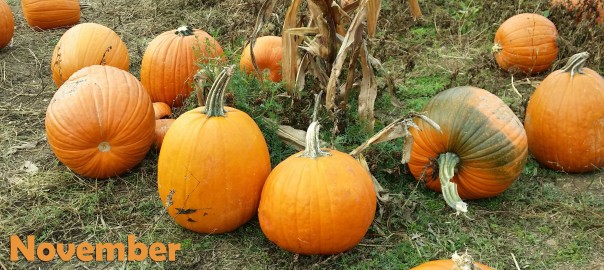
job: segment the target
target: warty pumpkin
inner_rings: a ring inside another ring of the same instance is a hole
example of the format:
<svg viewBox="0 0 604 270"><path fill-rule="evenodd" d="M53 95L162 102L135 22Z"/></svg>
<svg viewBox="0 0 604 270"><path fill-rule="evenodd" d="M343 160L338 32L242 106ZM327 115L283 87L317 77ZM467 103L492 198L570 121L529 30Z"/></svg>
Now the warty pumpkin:
<svg viewBox="0 0 604 270"><path fill-rule="evenodd" d="M182 26L175 30L167 31L157 36L150 42L145 51L142 59L140 75L141 81L151 96L154 102L160 101L174 107L178 107L182 105L183 100L189 96L192 91L191 82L192 84L199 63L206 63L211 59L222 59L223 55L223 50L217 41L207 33L199 29L194 29L188 26Z"/></svg>
<svg viewBox="0 0 604 270"><path fill-rule="evenodd" d="M452 259L433 260L422 264L410 269L413 270L492 270L493 268L483 264L473 261L472 257L466 253L459 255L456 252L452 257Z"/></svg>
<svg viewBox="0 0 604 270"><path fill-rule="evenodd" d="M509 18L499 27L495 35L492 51L499 66L504 70L510 72L523 72L527 74L535 74L549 69L558 56L558 47L556 41L558 34L556 27L551 21L542 15L530 13L522 13Z"/></svg>
<svg viewBox="0 0 604 270"><path fill-rule="evenodd" d="M105 178L119 175L134 167L144 158L154 141L154 129L155 123L153 108L149 97L138 80L131 74L115 67L94 65L82 69L73 74L55 93L47 109L45 123L47 139L52 150L60 161L71 170L80 175L92 178Z"/></svg>
<svg viewBox="0 0 604 270"><path fill-rule="evenodd" d="M521 122L511 109L499 98L486 90L470 86L450 88L432 97L424 108L425 115L441 126L441 132L418 118L415 122L418 128L411 129L413 140L409 168L416 179L425 182L428 188L442 193L448 205L458 211L465 212L467 206L461 199L475 199L493 197L505 191L520 175L527 158L527 138Z"/></svg>
<svg viewBox="0 0 604 270"><path fill-rule="evenodd" d="M262 191L258 215L261 228L268 239L283 249L300 254L337 254L353 248L362 240L373 221L376 208L376 194L370 174L359 162L349 155L335 150L323 149L319 148L319 124L315 121L310 125L306 134L306 149L289 157L276 166L269 176Z"/></svg>
<svg viewBox="0 0 604 270"><path fill-rule="evenodd" d="M12 39L14 32L14 17L12 12L5 0L0 0L0 49L5 47L9 44Z"/></svg>
<svg viewBox="0 0 604 270"><path fill-rule="evenodd" d="M72 27L63 34L54 49L51 60L51 67L53 80L57 86L61 86L73 73L82 68L93 65L106 65L116 67L126 71L129 69L129 62L128 49L122 40L114 31L107 27L96 23L83 23Z"/></svg>
<svg viewBox="0 0 604 270"><path fill-rule="evenodd" d="M282 38L279 36L263 36L256 39L253 50L255 59L260 72L269 71L269 77L271 81L280 82L282 78L281 71L282 47ZM255 71L252 61L250 49L250 43L244 48L240 60L240 69L249 74Z"/></svg>
<svg viewBox="0 0 604 270"><path fill-rule="evenodd" d="M250 116L243 112L234 108L224 106L224 91L228 84L233 69L232 65L218 76L210 91L206 105L189 111L179 116L169 129L161 147L158 163L158 185L159 195L167 211L179 225L196 232L215 234L233 231L251 219L257 212L262 187L271 169L268 147L258 126Z"/></svg>
<svg viewBox="0 0 604 270"><path fill-rule="evenodd" d="M532 94L528 103L524 122L528 138L529 150L536 160L545 166L555 170L573 173L593 171L604 166L604 78L595 71L584 66L589 55L586 51L572 56L561 70L554 71L541 82Z"/></svg>
<svg viewBox="0 0 604 270"><path fill-rule="evenodd" d="M43 30L71 26L77 24L80 20L80 2L77 0L21 0L21 4L24 17L30 27L36 30Z"/></svg>

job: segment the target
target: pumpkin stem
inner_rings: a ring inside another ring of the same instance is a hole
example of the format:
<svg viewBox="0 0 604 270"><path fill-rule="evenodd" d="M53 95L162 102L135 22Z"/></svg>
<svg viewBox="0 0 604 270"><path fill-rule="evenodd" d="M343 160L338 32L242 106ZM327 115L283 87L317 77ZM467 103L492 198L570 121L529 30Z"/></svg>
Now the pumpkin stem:
<svg viewBox="0 0 604 270"><path fill-rule="evenodd" d="M452 270L482 270L480 267L475 264L474 263L473 259L466 251L464 254L460 255L455 252L452 256L452 260L454 263Z"/></svg>
<svg viewBox="0 0 604 270"><path fill-rule="evenodd" d="M587 59L590 56L588 52L583 52L575 54L574 55L570 57L567 63L562 69L563 71L572 73L571 74L571 79L576 73L580 74L584 74L582 70Z"/></svg>
<svg viewBox="0 0 604 270"><path fill-rule="evenodd" d="M188 36L193 34L193 28L190 26L181 26L176 29L175 34L181 36L181 37Z"/></svg>
<svg viewBox="0 0 604 270"><path fill-rule="evenodd" d="M318 121L314 121L309 125L306 135L306 147L303 153L297 157L303 157L315 159L325 156L331 156L331 154L321 149L320 146L319 132L320 126Z"/></svg>
<svg viewBox="0 0 604 270"><path fill-rule="evenodd" d="M459 157L455 153L446 152L448 153L441 154L438 159L439 169L439 177L441 185L442 193L447 204L451 207L456 210L458 215L461 212L467 212L467 205L459 196L457 189L457 185L449 180L453 178L456 166L460 161Z"/></svg>
<svg viewBox="0 0 604 270"><path fill-rule="evenodd" d="M496 54L501 52L502 48L502 47L499 43L495 43L492 47L492 53L495 53Z"/></svg>
<svg viewBox="0 0 604 270"><path fill-rule="evenodd" d="M231 77L233 73L234 65L230 65L232 66L225 67L222 71L218 76L212 85L208 95L206 106L202 112L208 116L206 117L220 116L224 116L226 111L224 109L224 93L230 81Z"/></svg>

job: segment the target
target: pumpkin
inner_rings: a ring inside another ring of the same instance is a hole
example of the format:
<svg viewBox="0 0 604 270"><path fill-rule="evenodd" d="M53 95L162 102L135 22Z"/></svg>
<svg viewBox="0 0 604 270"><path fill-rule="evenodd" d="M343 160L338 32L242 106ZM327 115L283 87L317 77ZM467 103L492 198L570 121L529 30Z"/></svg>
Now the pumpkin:
<svg viewBox="0 0 604 270"><path fill-rule="evenodd" d="M52 79L59 88L73 73L82 68L93 65L107 65L119 68L128 72L129 62L128 49L119 36L111 29L99 24L93 23L83 23L75 26L67 30L61 37L54 49L51 61Z"/></svg>
<svg viewBox="0 0 604 270"><path fill-rule="evenodd" d="M376 208L376 194L370 174L361 164L350 155L334 150L319 148L319 124L315 121L310 125L306 134L306 149L289 157L276 166L269 176L263 189L258 214L261 229L268 239L280 247L291 252L302 254L337 254L353 248L362 240L373 220Z"/></svg>
<svg viewBox="0 0 604 270"><path fill-rule="evenodd" d="M232 65L218 76L210 91L206 106L191 110L181 115L175 120L165 136L158 159L158 185L159 195L168 213L182 227L200 233L217 234L233 231L251 219L257 212L262 187L271 169L268 147L258 126L250 116L243 112L234 108L224 106L223 94L233 70Z"/></svg>
<svg viewBox="0 0 604 270"><path fill-rule="evenodd" d="M440 131L420 119L415 120L418 129L411 129L413 140L409 168L416 179L425 182L428 188L443 193L448 205L460 212L467 212L466 205L461 199L475 199L493 197L503 192L519 177L527 158L527 138L521 122L511 109L499 98L486 90L470 86L450 88L435 95L424 107L425 115L440 125Z"/></svg>
<svg viewBox="0 0 604 270"><path fill-rule="evenodd" d="M492 270L493 268L483 264L473 261L472 257L466 253L461 255L455 253L452 257L452 259L446 259L430 261L410 269L413 270Z"/></svg>
<svg viewBox="0 0 604 270"><path fill-rule="evenodd" d="M1 17L0 24L0 49L6 47L10 42L13 36L14 32L14 17L12 12L6 1L0 0L0 19Z"/></svg>
<svg viewBox="0 0 604 270"><path fill-rule="evenodd" d="M154 113L149 97L136 77L127 72L117 68L109 66L93 65L82 69L73 74L55 93L47 109L45 123L48 142L53 152L62 163L77 174L92 178L106 178L122 174L142 161L154 141Z"/></svg>
<svg viewBox="0 0 604 270"><path fill-rule="evenodd" d="M145 51L142 59L140 75L141 81L151 96L154 102L164 102L172 106L178 107L182 105L183 100L187 98L192 91L191 84L194 76L198 69L198 62L206 63L213 58L221 58L224 52L216 40L204 31L186 26L183 26L175 30L167 31L157 36L150 42Z"/></svg>
<svg viewBox="0 0 604 270"><path fill-rule="evenodd" d="M254 56L260 72L269 71L269 77L272 82L280 82L282 77L281 73L282 45L282 38L278 36L264 36L256 39L254 46ZM243 50L240 61L240 69L249 74L255 70L252 61L250 49L250 43Z"/></svg>
<svg viewBox="0 0 604 270"><path fill-rule="evenodd" d="M527 106L524 124L527 132L529 151L536 160L547 167L555 170L573 173L593 171L604 166L604 78L595 71L584 66L589 55L586 51L572 56L562 69L552 72L540 83L531 96Z"/></svg>
<svg viewBox="0 0 604 270"><path fill-rule="evenodd" d="M492 51L499 66L504 70L510 72L523 72L527 74L535 74L549 69L558 56L558 47L556 41L558 35L556 27L551 21L542 15L530 13L522 13L514 16L506 20L498 29L495 35Z"/></svg>
<svg viewBox="0 0 604 270"><path fill-rule="evenodd" d="M160 150L165 136L165 135L175 120L176 119L158 119L156 120L155 129L155 141L154 145L156 149Z"/></svg>
<svg viewBox="0 0 604 270"><path fill-rule="evenodd" d="M24 17L30 27L36 30L43 30L71 26L77 24L80 20L80 4L78 0L21 0L21 4Z"/></svg>
<svg viewBox="0 0 604 270"><path fill-rule="evenodd" d="M152 104L154 109L155 115L155 120L160 119L171 115L172 113L171 109L169 105L163 102L153 102Z"/></svg>
<svg viewBox="0 0 604 270"><path fill-rule="evenodd" d="M604 1L600 0L552 0L551 3L553 7L560 6L571 12L576 12L579 20L584 16L589 17L596 16L596 22L601 25L604 20Z"/></svg>

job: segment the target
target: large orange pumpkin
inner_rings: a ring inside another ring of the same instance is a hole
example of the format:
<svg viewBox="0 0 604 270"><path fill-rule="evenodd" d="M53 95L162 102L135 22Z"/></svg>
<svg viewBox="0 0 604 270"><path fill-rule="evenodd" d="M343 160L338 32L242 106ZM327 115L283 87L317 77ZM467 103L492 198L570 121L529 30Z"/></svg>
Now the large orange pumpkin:
<svg viewBox="0 0 604 270"><path fill-rule="evenodd" d="M141 81L151 96L154 102L160 101L166 103L171 106L181 106L183 100L189 96L192 91L191 83L195 74L198 69L198 61L206 63L212 58L221 58L224 53L218 42L206 32L186 26L173 30L160 34L151 41L146 49L142 59L140 75Z"/></svg>
<svg viewBox="0 0 604 270"><path fill-rule="evenodd" d="M129 69L129 61L128 50L126 46L119 36L111 29L99 24L93 23L83 23L75 26L67 30L60 39L54 49L51 61L51 67L53 80L57 86L61 86L73 73L82 68L93 65L107 65L116 67L126 71Z"/></svg>
<svg viewBox="0 0 604 270"><path fill-rule="evenodd" d="M528 138L529 151L540 163L552 169L573 173L591 171L604 167L604 78L592 69L584 67L585 62L590 54L583 52L572 56L565 67L550 74L542 81L531 96L526 110L525 125Z"/></svg>
<svg viewBox="0 0 604 270"><path fill-rule="evenodd" d="M269 71L269 78L275 82L280 82L282 78L281 72L282 46L282 38L279 36L264 36L256 39L254 46L254 56L260 72ZM254 71L254 67L252 61L250 49L250 43L243 50L240 61L240 68L249 74Z"/></svg>
<svg viewBox="0 0 604 270"><path fill-rule="evenodd" d="M604 20L604 1L600 0L552 0L551 2L552 6L561 6L572 12L576 12L576 14L579 20L584 16L589 17L596 16L596 23L601 24Z"/></svg>
<svg viewBox="0 0 604 270"><path fill-rule="evenodd" d="M12 12L5 0L0 0L0 49L6 47L10 42L13 36L14 32L14 17Z"/></svg>
<svg viewBox="0 0 604 270"><path fill-rule="evenodd" d="M558 56L558 47L556 41L558 35L556 27L551 21L542 15L530 13L522 13L514 16L506 20L498 29L495 35L494 44L492 50L499 66L504 70L510 72L523 72L527 74L535 74L549 69Z"/></svg>
<svg viewBox="0 0 604 270"><path fill-rule="evenodd" d="M223 95L230 75L233 71L231 66L227 72L223 71L214 84L209 94L207 105L189 111L179 116L169 129L163 140L158 162L158 185L159 195L168 212L178 224L192 231L215 234L233 231L251 219L257 212L262 187L271 169L268 147L260 130L252 118L245 113L234 108L223 106Z"/></svg>
<svg viewBox="0 0 604 270"><path fill-rule="evenodd" d="M47 109L45 122L47 139L52 150L60 161L74 172L90 178L105 178L119 175L135 166L144 158L154 141L154 111L149 97L138 80L131 74L120 69L108 66L93 65L82 69L75 73L60 87L53 97Z"/></svg>
<svg viewBox="0 0 604 270"><path fill-rule="evenodd" d="M413 270L492 270L493 268L483 264L473 261L471 257L467 254L459 255L455 254L452 259L433 260L422 264L410 269Z"/></svg>
<svg viewBox="0 0 604 270"><path fill-rule="evenodd" d="M261 228L267 238L283 249L299 254L337 254L353 248L362 240L373 220L376 208L376 195L371 176L359 162L349 155L335 150L320 149L318 135L319 127L317 122L313 122L308 129L306 137L306 147L305 151L294 154L276 166L269 176L263 189L258 214Z"/></svg>
<svg viewBox="0 0 604 270"><path fill-rule="evenodd" d="M486 90L468 86L448 89L435 95L427 104L424 109L426 116L435 121L440 127L442 132L421 120L415 121L419 129L412 129L413 141L409 169L417 180L424 181L429 188L443 193L448 205L459 211L465 211L465 205L460 199L474 199L492 197L502 193L519 177L527 158L527 138L521 122L511 109L499 98Z"/></svg>
<svg viewBox="0 0 604 270"><path fill-rule="evenodd" d="M78 0L21 0L21 4L23 12L23 15L29 26L36 30L43 30L71 26L77 24L80 20L80 4Z"/></svg>

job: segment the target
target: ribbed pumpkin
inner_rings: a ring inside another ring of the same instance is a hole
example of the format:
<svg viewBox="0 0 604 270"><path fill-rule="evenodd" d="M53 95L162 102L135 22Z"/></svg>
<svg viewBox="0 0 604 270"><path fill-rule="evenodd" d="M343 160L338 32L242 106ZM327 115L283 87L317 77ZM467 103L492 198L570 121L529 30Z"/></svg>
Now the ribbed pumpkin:
<svg viewBox="0 0 604 270"><path fill-rule="evenodd" d="M181 106L183 100L189 96L192 90L191 84L194 76L198 68L198 61L206 63L212 58L221 58L223 54L223 50L217 41L207 33L198 29L193 29L187 26L183 26L175 30L167 31L154 38L149 44L145 51L142 59L140 75L141 81L151 96L154 102L160 101L166 103L171 106Z"/></svg>
<svg viewBox="0 0 604 270"><path fill-rule="evenodd" d="M23 12L23 15L29 26L36 30L43 30L71 26L77 24L80 20L80 4L78 0L21 0L21 4Z"/></svg>
<svg viewBox="0 0 604 270"><path fill-rule="evenodd" d="M283 249L300 254L337 254L353 248L362 240L373 220L376 208L376 195L371 176L361 164L351 156L336 150L319 149L319 125L314 121L308 128L305 151L294 154L276 166L269 176L263 189L258 215L261 228L267 238Z"/></svg>
<svg viewBox="0 0 604 270"><path fill-rule="evenodd" d="M223 95L233 69L232 65L227 71L223 71L217 78L209 94L207 105L189 111L179 116L169 129L162 144L158 162L158 183L159 195L170 216L183 227L196 232L216 234L233 231L251 219L257 212L262 187L271 169L268 147L260 130L252 118L245 113L234 108L223 106Z"/></svg>
<svg viewBox="0 0 604 270"><path fill-rule="evenodd" d="M153 106L155 114L155 119L159 119L163 118L172 114L172 113L171 109L169 105L163 102L153 102Z"/></svg>
<svg viewBox="0 0 604 270"><path fill-rule="evenodd" d="M411 269L412 270L492 270L493 268L483 264L474 261L468 254L464 254L460 255L454 254L452 259L442 260L435 260L424 263Z"/></svg>
<svg viewBox="0 0 604 270"><path fill-rule="evenodd" d="M542 15L530 13L522 13L514 16L506 20L498 29L495 35L494 44L492 50L499 66L504 70L510 72L523 72L527 74L535 74L549 69L558 56L558 47L556 41L558 35L556 27L551 21Z"/></svg>
<svg viewBox="0 0 604 270"><path fill-rule="evenodd" d="M54 49L51 61L51 67L53 80L57 86L61 86L73 73L82 68L93 65L106 65L116 67L126 71L129 69L129 62L128 49L119 36L111 29L99 24L93 23L83 23L75 26L67 30L60 39Z"/></svg>
<svg viewBox="0 0 604 270"><path fill-rule="evenodd" d="M155 123L153 108L149 97L138 80L131 74L123 70L108 66L93 65L82 69L72 75L58 90L53 97L47 109L45 122L47 139L52 150L60 161L77 174L92 178L105 178L119 175L134 167L144 158L154 141L154 129Z"/></svg>
<svg viewBox="0 0 604 270"><path fill-rule="evenodd" d="M565 8L569 11L577 13L577 19L580 20L584 16L589 17L596 16L596 23L601 24L604 20L604 1L600 0L552 0L551 2L552 6L561 6Z"/></svg>
<svg viewBox="0 0 604 270"><path fill-rule="evenodd" d="M519 177L527 158L527 138L521 122L511 109L499 98L486 90L469 86L453 88L440 92L431 99L424 108L427 117L439 124L442 132L421 120L415 121L420 130L411 129L413 139L409 168L415 178L426 183L429 188L443 193L448 205L459 211L465 212L466 205L459 199L474 199L492 197L502 193Z"/></svg>
<svg viewBox="0 0 604 270"><path fill-rule="evenodd" d="M14 17L12 12L5 0L0 0L0 49L6 47L10 42L13 36L14 32Z"/></svg>
<svg viewBox="0 0 604 270"><path fill-rule="evenodd" d="M281 72L282 46L282 38L277 36L264 36L256 39L254 46L254 56L259 69L262 72L269 70L269 79L275 82L280 82L282 78ZM254 71L250 50L250 43L243 50L240 61L240 69L250 74Z"/></svg>
<svg viewBox="0 0 604 270"><path fill-rule="evenodd" d="M572 173L593 171L604 166L604 78L592 69L584 67L585 62L589 55L586 51L572 56L565 67L548 75L539 85L531 96L527 107L525 119L525 126L528 138L529 151L540 163L552 169Z"/></svg>

